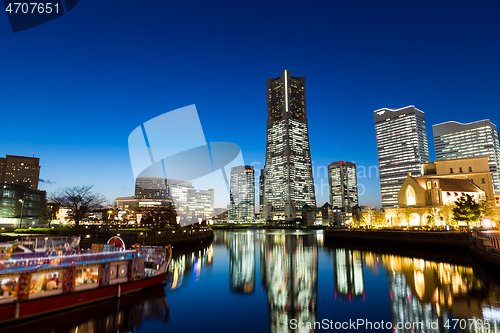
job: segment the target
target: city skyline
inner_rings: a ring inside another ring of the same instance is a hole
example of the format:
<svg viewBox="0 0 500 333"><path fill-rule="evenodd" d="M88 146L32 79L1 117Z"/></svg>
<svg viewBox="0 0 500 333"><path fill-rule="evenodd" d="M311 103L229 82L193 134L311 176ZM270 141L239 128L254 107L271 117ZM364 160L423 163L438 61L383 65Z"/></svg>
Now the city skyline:
<svg viewBox="0 0 500 333"><path fill-rule="evenodd" d="M28 31L12 34L6 16L0 20L0 31L4 32L4 46L10 51L3 55L6 81L2 82L4 129L0 135L4 154L40 157L40 188L52 193L65 186L95 184L94 191L104 194L111 203L115 198L134 194L134 182L127 149L127 135L145 121L170 110L192 104L197 104L207 141L233 142L241 147L246 164L252 164L257 171L264 167L266 102L265 79L274 76L284 68L307 78L310 143L318 206L328 201L327 178L324 168L335 159L356 162L360 179L360 205L380 206L379 178L368 173L369 167L377 167L376 142L371 111L383 108L401 108L411 104L424 111L428 125L451 121L466 123L487 119L497 125L498 83L500 46L493 42L498 39L500 4L494 3L471 6L465 2L456 2L452 5L427 1L412 5L395 1L376 3L365 1L361 7L350 3L320 3L309 6L292 3L285 9L280 4L268 4L265 9L233 3L231 10L241 11L241 15L230 15L226 6L219 3L194 7L180 4L160 4L152 14L150 8L134 8L128 3L117 7L111 3L103 3L99 13L88 3L81 3L67 15ZM304 24L290 27L289 33L277 42L260 22L289 23L287 17L299 13ZM299 50L274 56L269 51L276 45L291 45L300 44ZM197 80L212 82L200 89L194 87ZM430 161L435 160L433 144L429 139ZM408 20L425 24L407 24ZM38 58L31 59L35 49ZM103 13L115 13L111 18Z"/></svg>

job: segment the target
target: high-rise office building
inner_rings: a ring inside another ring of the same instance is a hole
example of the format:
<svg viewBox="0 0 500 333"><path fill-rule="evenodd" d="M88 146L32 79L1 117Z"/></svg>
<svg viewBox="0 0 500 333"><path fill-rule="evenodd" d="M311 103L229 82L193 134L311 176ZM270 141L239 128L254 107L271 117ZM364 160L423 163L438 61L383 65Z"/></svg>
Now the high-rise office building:
<svg viewBox="0 0 500 333"><path fill-rule="evenodd" d="M188 203L187 208L188 210L187 215L188 221L190 224L194 222L195 223L199 221L205 221L213 217L214 213L214 189L202 190L191 188L188 192ZM175 185L171 186L174 187Z"/></svg>
<svg viewBox="0 0 500 333"><path fill-rule="evenodd" d="M489 157L489 166L492 174L493 186L496 193L500 193L499 166L500 168L500 148L498 132L496 126L488 120L479 121L465 124L452 121L439 124L433 126L433 131L436 156L436 160L442 160L483 156Z"/></svg>
<svg viewBox="0 0 500 333"><path fill-rule="evenodd" d="M425 113L412 106L399 109L389 109L385 108L374 111L377 145L382 203L383 208L393 208L398 207L398 192L409 173L415 176L421 176L422 164L429 162L428 144L425 123Z"/></svg>
<svg viewBox="0 0 500 333"><path fill-rule="evenodd" d="M251 221L254 219L255 211L255 179L253 166L245 165L247 166L238 166L231 168L230 189L230 217L240 222Z"/></svg>
<svg viewBox="0 0 500 333"><path fill-rule="evenodd" d="M272 219L277 220L294 221L297 213L301 213L303 205L316 206L309 139L306 107L305 86L305 77L292 77L288 70L284 70L278 78L267 80L267 133L265 171L264 202L264 218L268 220Z"/></svg>
<svg viewBox="0 0 500 333"><path fill-rule="evenodd" d="M263 169L260 170L259 181L259 215L261 219L263 216L264 198L264 194L265 174L265 170Z"/></svg>
<svg viewBox="0 0 500 333"><path fill-rule="evenodd" d="M334 162L328 165L328 169L330 194L330 206L340 208L342 212L342 216L344 221L348 220L348 215L352 215L352 208L359 204L358 198L357 183L356 164L351 162L340 161Z"/></svg>
<svg viewBox="0 0 500 333"><path fill-rule="evenodd" d="M39 175L40 169L39 162L39 158L34 157L30 157L10 155L6 155L6 158L0 158L0 183L9 184L23 184L28 187L34 189L38 189Z"/></svg>

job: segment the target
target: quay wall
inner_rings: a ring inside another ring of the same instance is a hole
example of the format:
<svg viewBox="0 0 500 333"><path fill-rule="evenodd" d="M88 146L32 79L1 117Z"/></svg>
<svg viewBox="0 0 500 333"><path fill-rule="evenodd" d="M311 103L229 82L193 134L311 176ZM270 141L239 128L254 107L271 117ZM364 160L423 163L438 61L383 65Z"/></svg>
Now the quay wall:
<svg viewBox="0 0 500 333"><path fill-rule="evenodd" d="M459 249L466 250L468 247L468 237L467 233L459 232L436 232L426 231L422 232L416 231L407 231L363 230L341 229L327 229L325 232L325 240L331 242L369 244L374 244L412 248L445 249L452 251Z"/></svg>

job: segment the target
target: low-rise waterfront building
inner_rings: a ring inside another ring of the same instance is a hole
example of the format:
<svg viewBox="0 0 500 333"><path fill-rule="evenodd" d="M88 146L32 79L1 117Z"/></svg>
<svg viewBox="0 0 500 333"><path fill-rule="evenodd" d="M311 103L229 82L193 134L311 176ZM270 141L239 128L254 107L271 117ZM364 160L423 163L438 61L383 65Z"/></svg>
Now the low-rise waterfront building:
<svg viewBox="0 0 500 333"><path fill-rule="evenodd" d="M451 214L451 210L456 200L469 194L477 203L485 198L485 192L478 186L468 179L463 179L443 178L426 176L422 177L413 177L409 174L398 192L398 198L399 208L389 209L385 210L387 218L391 225L427 225L430 219L432 223L439 225L443 225L450 222Z"/></svg>
<svg viewBox="0 0 500 333"><path fill-rule="evenodd" d="M490 204L495 205L495 195L491 172L489 164L489 156L479 156L477 157L471 157L451 159L440 160L423 164L423 173L422 178L437 178L460 179L466 179L471 181L476 185L481 188Z"/></svg>

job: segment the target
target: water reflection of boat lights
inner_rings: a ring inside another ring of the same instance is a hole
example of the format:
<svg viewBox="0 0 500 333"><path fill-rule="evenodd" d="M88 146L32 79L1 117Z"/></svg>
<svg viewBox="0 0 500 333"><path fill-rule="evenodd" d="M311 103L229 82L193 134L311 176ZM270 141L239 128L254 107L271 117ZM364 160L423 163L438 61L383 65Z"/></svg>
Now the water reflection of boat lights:
<svg viewBox="0 0 500 333"><path fill-rule="evenodd" d="M174 290L176 288L178 281L179 274L178 269L178 267L175 267L174 273L173 276L173 280L171 288L171 290Z"/></svg>

